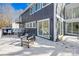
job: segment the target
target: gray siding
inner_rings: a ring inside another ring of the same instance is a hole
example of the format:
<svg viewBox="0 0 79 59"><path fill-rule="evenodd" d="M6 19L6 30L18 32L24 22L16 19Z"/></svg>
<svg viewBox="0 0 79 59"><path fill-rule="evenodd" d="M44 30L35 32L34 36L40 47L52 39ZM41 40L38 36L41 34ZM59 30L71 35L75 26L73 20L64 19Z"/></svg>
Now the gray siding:
<svg viewBox="0 0 79 59"><path fill-rule="evenodd" d="M54 4L53 3L43 8L31 15L29 15L25 12L21 15L23 23L27 22L36 21L48 18L50 19L50 37L51 35L50 40L52 40L54 39L54 34L53 36L54 32L54 28L53 30L54 26L54 18L53 20L54 12ZM26 31L28 32L29 29L27 27ZM36 31L38 30L36 29L34 29L35 30L35 33L38 33ZM32 30L34 30L32 29L30 29ZM33 32L33 31L30 31L32 32Z"/></svg>
<svg viewBox="0 0 79 59"><path fill-rule="evenodd" d="M32 34L37 35L37 29L35 28L26 28L26 33L28 33Z"/></svg>
<svg viewBox="0 0 79 59"><path fill-rule="evenodd" d="M21 15L22 17L23 22L28 22L32 21L39 20L47 18L51 18L53 15L53 10L54 4L53 3L49 5L48 6L43 8L31 15L28 15L28 13L25 13Z"/></svg>

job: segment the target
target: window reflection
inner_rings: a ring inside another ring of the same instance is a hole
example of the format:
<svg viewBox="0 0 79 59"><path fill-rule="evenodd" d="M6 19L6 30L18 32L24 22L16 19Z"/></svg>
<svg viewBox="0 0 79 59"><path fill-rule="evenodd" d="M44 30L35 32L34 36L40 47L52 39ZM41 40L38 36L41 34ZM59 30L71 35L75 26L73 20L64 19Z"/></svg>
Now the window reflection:
<svg viewBox="0 0 79 59"><path fill-rule="evenodd" d="M75 8L73 8L67 9L66 7L65 14L65 18L67 19L78 18L79 18L79 7Z"/></svg>

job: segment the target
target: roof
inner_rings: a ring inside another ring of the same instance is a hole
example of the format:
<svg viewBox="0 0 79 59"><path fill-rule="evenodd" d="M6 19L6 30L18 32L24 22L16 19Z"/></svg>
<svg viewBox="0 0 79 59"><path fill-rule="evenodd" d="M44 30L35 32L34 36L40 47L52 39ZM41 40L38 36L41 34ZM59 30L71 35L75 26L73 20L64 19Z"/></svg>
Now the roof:
<svg viewBox="0 0 79 59"><path fill-rule="evenodd" d="M21 15L29 9L33 4L32 2L21 14Z"/></svg>

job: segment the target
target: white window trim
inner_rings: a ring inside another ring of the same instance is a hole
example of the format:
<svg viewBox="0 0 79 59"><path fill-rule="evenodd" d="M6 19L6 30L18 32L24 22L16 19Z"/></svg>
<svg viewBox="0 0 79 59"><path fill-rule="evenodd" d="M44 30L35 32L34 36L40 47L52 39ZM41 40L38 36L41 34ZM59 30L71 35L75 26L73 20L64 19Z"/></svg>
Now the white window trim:
<svg viewBox="0 0 79 59"><path fill-rule="evenodd" d="M33 24L35 22L36 24L36 21L35 21L30 22L26 23L25 27L27 28L35 28L37 27L33 27ZM32 27L30 27L30 24L31 23L33 23L31 25ZM27 23L29 26L29 27L27 27Z"/></svg>
<svg viewBox="0 0 79 59"><path fill-rule="evenodd" d="M71 30L72 32L70 33L67 30L69 28L67 27L68 24L66 23L65 25L67 26L65 27L65 33L70 35L78 35L73 33L73 26L72 26L72 30ZM72 24L71 25L72 25Z"/></svg>
<svg viewBox="0 0 79 59"><path fill-rule="evenodd" d="M79 18L71 18L73 19L68 19L64 20L65 22L70 23L75 22L79 22Z"/></svg>
<svg viewBox="0 0 79 59"><path fill-rule="evenodd" d="M51 4L52 3L49 3L44 6L43 5L42 3L42 8L44 8Z"/></svg>
<svg viewBox="0 0 79 59"><path fill-rule="evenodd" d="M46 39L50 39L50 19L48 18L46 19L45 19L37 21L37 35L43 37L48 38ZM48 36L40 35L39 34L39 24L38 23L43 21L48 21L48 31L49 35Z"/></svg>
<svg viewBox="0 0 79 59"><path fill-rule="evenodd" d="M57 22L56 15L56 4L54 4L54 41L56 41L57 37L57 33L56 22Z"/></svg>
<svg viewBox="0 0 79 59"><path fill-rule="evenodd" d="M36 21L33 21L32 23L32 27L35 28L36 28ZM35 27L34 25L35 23Z"/></svg>
<svg viewBox="0 0 79 59"><path fill-rule="evenodd" d="M52 3L50 3L44 6L43 5L42 3L42 8L37 9L35 12L29 14L31 15L41 10L41 9L46 7Z"/></svg>
<svg viewBox="0 0 79 59"><path fill-rule="evenodd" d="M42 9L42 7L40 8L35 11L29 14L31 15Z"/></svg>

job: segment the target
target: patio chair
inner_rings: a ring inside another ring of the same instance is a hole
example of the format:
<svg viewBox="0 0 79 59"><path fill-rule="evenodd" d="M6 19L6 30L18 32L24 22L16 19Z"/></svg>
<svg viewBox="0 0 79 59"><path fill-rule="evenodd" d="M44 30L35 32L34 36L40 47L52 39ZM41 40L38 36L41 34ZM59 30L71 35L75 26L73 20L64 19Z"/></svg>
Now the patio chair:
<svg viewBox="0 0 79 59"><path fill-rule="evenodd" d="M29 49L30 45L30 44L34 44L35 40L35 35L30 35L32 36L28 35L23 35L25 36L21 36L21 46L26 45Z"/></svg>

